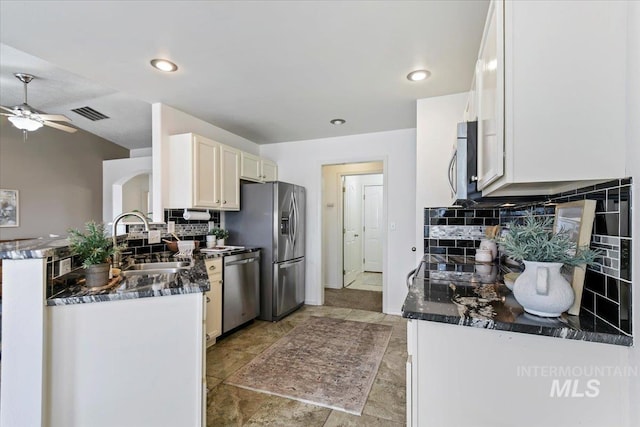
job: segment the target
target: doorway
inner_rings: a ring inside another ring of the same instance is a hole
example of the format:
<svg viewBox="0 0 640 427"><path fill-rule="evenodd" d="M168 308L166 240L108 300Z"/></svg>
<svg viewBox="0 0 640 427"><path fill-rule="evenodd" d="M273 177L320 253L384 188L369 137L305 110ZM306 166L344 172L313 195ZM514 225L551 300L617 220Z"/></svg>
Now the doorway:
<svg viewBox="0 0 640 427"><path fill-rule="evenodd" d="M330 165L323 165L322 220L324 299L326 305L382 312L382 301L384 294L383 276L384 264L384 246L386 239L386 231L384 165L381 161ZM370 242L370 247L364 242Z"/></svg>
<svg viewBox="0 0 640 427"><path fill-rule="evenodd" d="M343 191L343 287L354 289L382 292L382 261L383 205L383 174L378 174L342 175Z"/></svg>

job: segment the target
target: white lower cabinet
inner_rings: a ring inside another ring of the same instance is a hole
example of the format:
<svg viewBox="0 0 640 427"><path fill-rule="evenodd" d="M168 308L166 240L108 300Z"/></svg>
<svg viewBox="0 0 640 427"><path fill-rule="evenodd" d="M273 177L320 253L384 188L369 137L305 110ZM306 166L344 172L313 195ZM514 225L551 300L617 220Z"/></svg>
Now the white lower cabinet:
<svg viewBox="0 0 640 427"><path fill-rule="evenodd" d="M210 284L210 290L205 293L206 313L205 330L206 328L206 346L214 345L217 337L221 335L222 331L222 286L223 282L222 273L222 257L204 260L207 271Z"/></svg>

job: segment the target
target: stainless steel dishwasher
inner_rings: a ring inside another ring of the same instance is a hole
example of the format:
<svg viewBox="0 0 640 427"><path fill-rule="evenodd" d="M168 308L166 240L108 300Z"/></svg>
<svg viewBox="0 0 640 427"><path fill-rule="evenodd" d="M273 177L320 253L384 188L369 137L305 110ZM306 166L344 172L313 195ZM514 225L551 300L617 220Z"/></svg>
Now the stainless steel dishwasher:
<svg viewBox="0 0 640 427"><path fill-rule="evenodd" d="M232 255L224 257L223 283L223 311L222 332L225 333L234 328L257 317L260 313L259 297L260 287L260 252L254 252Z"/></svg>

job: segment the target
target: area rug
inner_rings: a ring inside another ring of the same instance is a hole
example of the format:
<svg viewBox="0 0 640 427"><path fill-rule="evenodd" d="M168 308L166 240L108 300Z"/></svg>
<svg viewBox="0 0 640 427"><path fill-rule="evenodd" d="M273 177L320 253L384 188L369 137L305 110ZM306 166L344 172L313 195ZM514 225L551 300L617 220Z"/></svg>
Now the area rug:
<svg viewBox="0 0 640 427"><path fill-rule="evenodd" d="M339 289L335 289L325 288L325 300L324 305L336 307L357 309L362 310L378 312L382 312L382 292L380 292L345 288Z"/></svg>
<svg viewBox="0 0 640 427"><path fill-rule="evenodd" d="M321 317L312 317L296 327L249 363L227 379L225 383L244 388L292 399L357 415L361 415L376 374L390 338L392 326Z"/></svg>

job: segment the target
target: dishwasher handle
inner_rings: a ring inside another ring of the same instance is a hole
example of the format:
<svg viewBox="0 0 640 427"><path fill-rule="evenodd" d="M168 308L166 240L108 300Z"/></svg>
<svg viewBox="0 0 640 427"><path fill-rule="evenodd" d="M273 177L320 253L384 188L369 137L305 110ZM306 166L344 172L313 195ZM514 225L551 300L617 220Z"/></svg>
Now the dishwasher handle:
<svg viewBox="0 0 640 427"><path fill-rule="evenodd" d="M259 261L261 257L251 257L253 258L248 258L242 259L235 261L230 261L225 263L225 266L230 266L246 264Z"/></svg>

